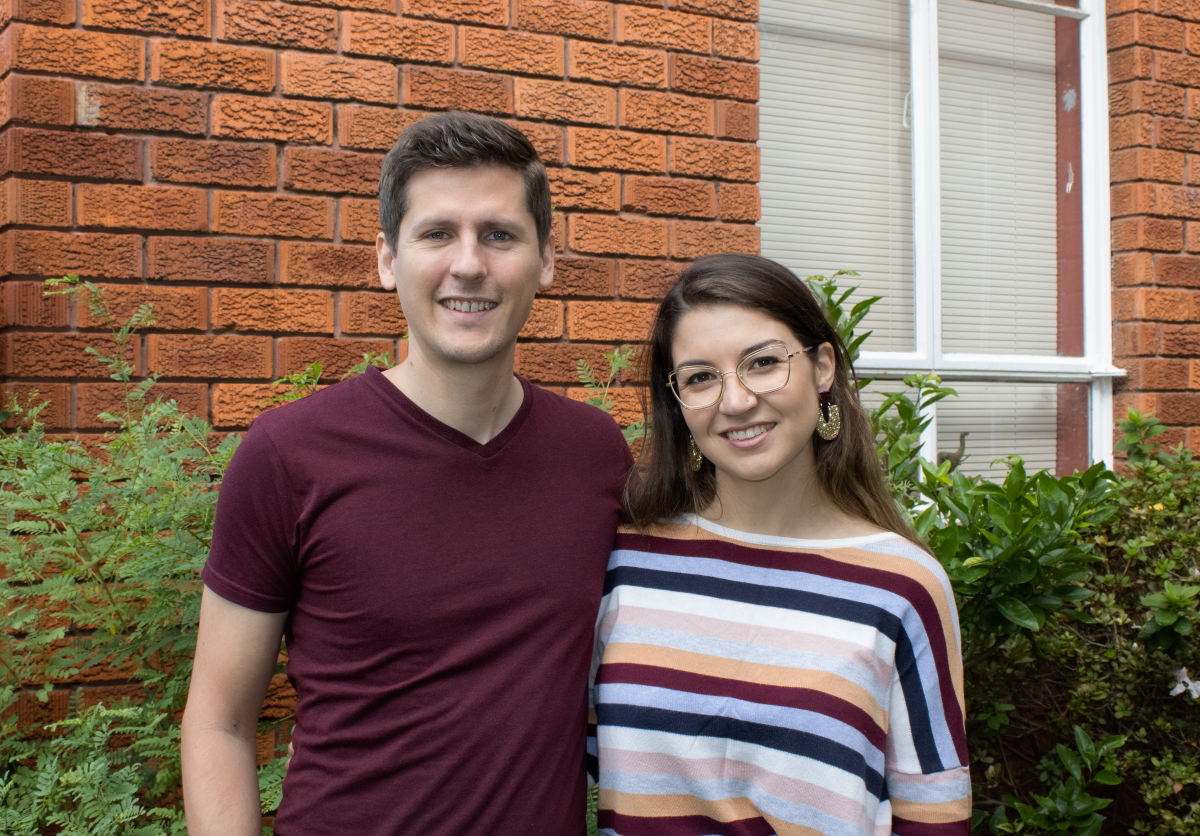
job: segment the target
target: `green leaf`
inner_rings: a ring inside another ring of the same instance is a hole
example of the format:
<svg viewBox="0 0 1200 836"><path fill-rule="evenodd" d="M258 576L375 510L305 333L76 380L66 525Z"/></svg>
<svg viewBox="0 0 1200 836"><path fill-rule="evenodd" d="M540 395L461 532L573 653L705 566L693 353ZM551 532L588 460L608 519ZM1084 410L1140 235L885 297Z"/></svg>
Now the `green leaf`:
<svg viewBox="0 0 1200 836"><path fill-rule="evenodd" d="M1056 745L1056 751L1060 759L1073 777L1077 780L1082 780L1081 764L1078 757L1065 746L1061 743Z"/></svg>
<svg viewBox="0 0 1200 836"><path fill-rule="evenodd" d="M1116 774L1109 770L1101 770L1093 776L1093 780L1106 785L1117 785L1122 783L1122 779Z"/></svg>
<svg viewBox="0 0 1200 836"><path fill-rule="evenodd" d="M1011 596L1006 596L995 601L996 609L1009 621L1021 627L1034 631L1038 630L1038 621L1030 609L1022 602Z"/></svg>

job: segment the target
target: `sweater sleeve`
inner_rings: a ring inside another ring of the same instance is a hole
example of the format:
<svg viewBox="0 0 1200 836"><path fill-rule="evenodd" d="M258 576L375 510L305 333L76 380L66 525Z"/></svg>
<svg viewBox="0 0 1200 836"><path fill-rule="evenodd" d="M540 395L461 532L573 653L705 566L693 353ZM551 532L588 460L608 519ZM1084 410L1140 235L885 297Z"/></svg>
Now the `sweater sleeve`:
<svg viewBox="0 0 1200 836"><path fill-rule="evenodd" d="M889 723L885 760L885 780L892 813L892 831L895 836L966 836L971 832L972 792L966 747L962 663L953 598L929 601L919 604L903 617L904 627L897 642L896 662L890 696Z"/></svg>

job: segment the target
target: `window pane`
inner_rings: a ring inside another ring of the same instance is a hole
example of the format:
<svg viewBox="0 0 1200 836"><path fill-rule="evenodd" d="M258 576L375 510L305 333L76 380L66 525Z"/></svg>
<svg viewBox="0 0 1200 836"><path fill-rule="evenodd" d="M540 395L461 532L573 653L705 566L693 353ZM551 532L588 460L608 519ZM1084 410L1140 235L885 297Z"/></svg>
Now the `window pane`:
<svg viewBox="0 0 1200 836"><path fill-rule="evenodd" d="M1057 386L1053 384L1033 384L953 381L946 384L958 392L958 397L945 398L936 405L938 453L956 453L962 432L969 432L963 443L965 452L959 467L965 473L1002 481L1007 471L1003 462L992 463L994 459L1017 453L1025 460L1026 471L1030 473L1043 469L1055 470L1057 449Z"/></svg>
<svg viewBox="0 0 1200 836"><path fill-rule="evenodd" d="M861 285L865 295L883 295L862 327L875 330L869 345L874 350L913 350L910 132L905 125L909 75L908 0L763 0L761 7L760 111L762 167L762 252L803 276L855 269L863 276L843 283Z"/></svg>
<svg viewBox="0 0 1200 836"><path fill-rule="evenodd" d="M942 304L943 348L946 352L1056 354L1057 345L1056 84L1056 17L965 0L938 0L939 35L942 205Z"/></svg>

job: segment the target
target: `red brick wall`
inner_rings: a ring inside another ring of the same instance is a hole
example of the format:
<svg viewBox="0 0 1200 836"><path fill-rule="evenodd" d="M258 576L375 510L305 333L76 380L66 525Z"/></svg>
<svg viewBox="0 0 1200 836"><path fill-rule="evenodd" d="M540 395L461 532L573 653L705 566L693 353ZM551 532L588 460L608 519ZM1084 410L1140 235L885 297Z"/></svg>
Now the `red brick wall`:
<svg viewBox="0 0 1200 836"><path fill-rule="evenodd" d="M555 285L538 299L518 350L517 369L545 386L574 384L576 360L643 336L656 299L687 260L712 251L758 251L756 0L666 0L648 5L582 0L316 0L305 3L228 0L5 0L0 38L0 222L0 261L3 265L0 377L9 391L40 390L54 429L88 431L119 395L81 349L102 339L83 305L41 296L41 279L73 272L104 285L117 313L152 300L158 322L135 346L141 370L162 374L161 390L223 429L245 428L268 392L267 382L319 359L335 377L367 351L404 352L404 318L397 301L378 287L372 243L377 231L376 187L381 159L402 128L429 111L458 108L507 117L528 133L550 167L560 254Z"/></svg>
<svg viewBox="0 0 1200 836"><path fill-rule="evenodd" d="M1200 300L1200 0L1108 0L1108 40L1109 52L1114 345L1115 364L1127 370L1127 377L1116 384L1115 412L1118 420L1131 408L1154 411L1171 428L1160 439L1170 445L1184 443L1200 451Z"/></svg>

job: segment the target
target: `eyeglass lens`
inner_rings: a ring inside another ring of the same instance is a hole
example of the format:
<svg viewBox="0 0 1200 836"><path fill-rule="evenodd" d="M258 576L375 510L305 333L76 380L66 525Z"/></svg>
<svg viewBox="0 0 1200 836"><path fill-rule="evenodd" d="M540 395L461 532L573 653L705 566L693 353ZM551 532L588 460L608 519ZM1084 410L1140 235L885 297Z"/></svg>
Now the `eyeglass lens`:
<svg viewBox="0 0 1200 836"><path fill-rule="evenodd" d="M778 389L787 384L790 374L790 360L786 347L781 344L776 344L757 351L745 357L736 367L736 374L746 388L758 395ZM723 392L725 376L716 368L709 366L684 366L676 370L674 379L676 392L681 402L688 407L701 408L713 405L719 401Z"/></svg>

